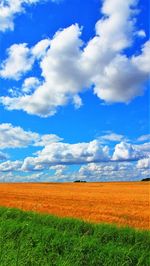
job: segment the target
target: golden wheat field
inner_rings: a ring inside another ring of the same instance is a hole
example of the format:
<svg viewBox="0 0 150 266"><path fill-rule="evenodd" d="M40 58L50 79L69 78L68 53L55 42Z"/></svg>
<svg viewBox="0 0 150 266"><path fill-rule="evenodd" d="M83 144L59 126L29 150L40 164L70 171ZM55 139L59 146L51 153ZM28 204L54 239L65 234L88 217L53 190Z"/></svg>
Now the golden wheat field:
<svg viewBox="0 0 150 266"><path fill-rule="evenodd" d="M5 184L7 183L0 184L0 206L15 207L25 210L29 210L52 214L67 217L74 217L86 220L87 221L98 222L115 223L119 225L126 225L138 228L149 229L149 182L114 182L112 183L29 183Z"/></svg>

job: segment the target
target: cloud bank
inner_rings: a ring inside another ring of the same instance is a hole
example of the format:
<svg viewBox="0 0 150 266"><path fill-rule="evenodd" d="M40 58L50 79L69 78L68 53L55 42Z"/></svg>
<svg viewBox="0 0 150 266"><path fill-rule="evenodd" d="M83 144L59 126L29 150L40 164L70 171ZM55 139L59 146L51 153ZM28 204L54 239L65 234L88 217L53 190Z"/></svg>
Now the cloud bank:
<svg viewBox="0 0 150 266"><path fill-rule="evenodd" d="M127 137L109 131L107 134L101 136L91 141L71 144L69 143L65 143L62 138L54 134L45 134L41 135L35 132L30 131L26 131L22 128L8 123L4 124L0 124L0 150L13 149L20 149L31 146L36 148L36 151L30 156L25 157L21 160L11 160L6 153L0 151L0 165L1 181L46 181L72 181L80 178L80 179L89 181L112 180L136 180L150 176L149 175L150 161L150 143L144 141L148 136L142 136L138 138L135 144L128 142L130 141ZM78 168L78 170L72 171L69 169L73 166ZM36 172L39 174L32 174ZM111 150L110 147L110 142L111 144Z"/></svg>

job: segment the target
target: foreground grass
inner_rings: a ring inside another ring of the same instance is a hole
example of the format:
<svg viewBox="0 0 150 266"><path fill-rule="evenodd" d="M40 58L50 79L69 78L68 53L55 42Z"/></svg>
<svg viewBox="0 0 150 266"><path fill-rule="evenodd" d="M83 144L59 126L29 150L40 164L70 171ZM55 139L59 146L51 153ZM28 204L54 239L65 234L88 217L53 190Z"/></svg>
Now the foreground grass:
<svg viewBox="0 0 150 266"><path fill-rule="evenodd" d="M0 207L0 266L6 266L4 265L15 266L35 265L45 266L49 265L68 266L101 266L105 265L112 266L129 266L131 265L146 266L150 265L148 260L150 241L150 236L148 232L144 231L139 231L129 228L118 228L114 226L100 224L96 225L73 219L63 218L59 218L48 215L42 215L30 212L26 212L16 209L11 209Z"/></svg>

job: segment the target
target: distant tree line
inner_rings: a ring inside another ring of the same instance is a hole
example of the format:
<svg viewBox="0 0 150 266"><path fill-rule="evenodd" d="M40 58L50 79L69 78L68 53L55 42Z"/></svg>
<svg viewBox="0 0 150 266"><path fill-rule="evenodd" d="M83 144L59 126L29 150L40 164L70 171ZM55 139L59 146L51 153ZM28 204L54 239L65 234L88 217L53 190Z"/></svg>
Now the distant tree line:
<svg viewBox="0 0 150 266"><path fill-rule="evenodd" d="M140 181L150 181L150 178L145 178Z"/></svg>
<svg viewBox="0 0 150 266"><path fill-rule="evenodd" d="M82 180L75 180L74 183L86 183L88 181Z"/></svg>

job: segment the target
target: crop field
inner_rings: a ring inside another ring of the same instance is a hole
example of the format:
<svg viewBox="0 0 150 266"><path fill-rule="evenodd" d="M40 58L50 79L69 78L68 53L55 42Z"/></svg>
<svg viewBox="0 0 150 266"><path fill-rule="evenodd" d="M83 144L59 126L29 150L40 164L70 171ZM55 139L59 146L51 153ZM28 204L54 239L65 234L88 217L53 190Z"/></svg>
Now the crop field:
<svg viewBox="0 0 150 266"><path fill-rule="evenodd" d="M0 206L12 207L39 212L51 214L63 217L70 217L77 218L92 222L101 223L99 222L116 224L122 226L128 226L143 229L149 229L149 182L113 182L111 183L15 183L11 184L3 183L0 184Z"/></svg>

